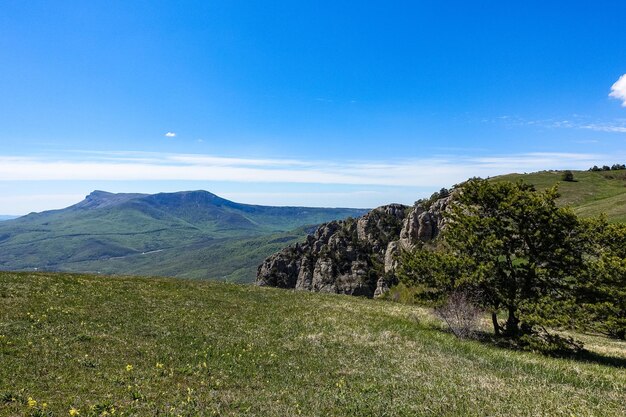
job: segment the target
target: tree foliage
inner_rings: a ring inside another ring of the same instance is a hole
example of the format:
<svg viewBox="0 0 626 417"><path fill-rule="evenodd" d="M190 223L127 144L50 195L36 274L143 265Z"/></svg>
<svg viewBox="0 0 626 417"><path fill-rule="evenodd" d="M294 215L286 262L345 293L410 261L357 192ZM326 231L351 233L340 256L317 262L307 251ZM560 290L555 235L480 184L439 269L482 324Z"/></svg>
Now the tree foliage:
<svg viewBox="0 0 626 417"><path fill-rule="evenodd" d="M503 331L512 336L517 336L522 332L528 333L536 325L561 319L553 315L547 316L537 306L546 301L566 303L569 299L575 275L583 265L583 257L586 239L575 214L570 210L556 206L557 188L539 192L531 185L522 182L514 183L508 182L498 183L482 180L471 180L464 186L457 203L448 214L449 222L445 235L446 243L454 252L472 259L475 268L463 279L470 285L476 287L482 295L482 302L495 314L502 309L506 310L507 318ZM500 333L500 325L494 317L494 331Z"/></svg>
<svg viewBox="0 0 626 417"><path fill-rule="evenodd" d="M594 238L594 250L591 254L587 267L582 273L576 289L577 304L581 309L581 324L584 328L598 331L615 338L626 339L626 224L608 224L605 219L599 219L590 224L589 232Z"/></svg>
<svg viewBox="0 0 626 417"><path fill-rule="evenodd" d="M401 279L436 288L443 293L449 293L458 287L477 295L480 306L491 312L494 332L517 338L548 326L564 324L569 320L577 274L584 265L589 239L575 214L571 210L556 206L557 188L540 191L523 182L495 182L473 178L463 185L454 203L446 214L446 226L441 236L440 249L436 255L420 247L406 255L404 266L400 272ZM507 320L501 324L498 315L503 310Z"/></svg>
<svg viewBox="0 0 626 417"><path fill-rule="evenodd" d="M455 291L458 286L457 277L466 276L470 267L468 258L457 256L448 250L433 248L423 244L411 251L403 252L398 270L398 274L405 285L418 287L422 290L418 293L419 301L432 305L437 306L444 302L449 294Z"/></svg>

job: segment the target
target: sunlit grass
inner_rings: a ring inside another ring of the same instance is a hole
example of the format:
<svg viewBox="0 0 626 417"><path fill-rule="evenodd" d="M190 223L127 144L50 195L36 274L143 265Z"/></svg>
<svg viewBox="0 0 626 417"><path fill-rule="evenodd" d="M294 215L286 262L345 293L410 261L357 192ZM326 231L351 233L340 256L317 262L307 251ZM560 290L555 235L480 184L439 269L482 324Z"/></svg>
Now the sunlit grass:
<svg viewBox="0 0 626 417"><path fill-rule="evenodd" d="M545 189L559 183L559 191L561 195L559 202L563 205L571 206L578 215L585 217L595 216L601 214L606 214L610 221L626 222L626 170L593 172L587 171L573 171L575 182L562 182L562 171L545 171L527 174L512 174L495 177L496 181L502 180L513 181L521 179L534 185L539 189Z"/></svg>
<svg viewBox="0 0 626 417"><path fill-rule="evenodd" d="M626 373L624 368L501 349L474 341L460 341L440 330L427 310L390 302L218 283L154 278L109 278L81 275L0 273L0 415L79 415L193 416L198 415L310 416L343 415L359 416L468 415L624 416ZM602 354L618 357L626 350L625 344L590 336L589 345Z"/></svg>

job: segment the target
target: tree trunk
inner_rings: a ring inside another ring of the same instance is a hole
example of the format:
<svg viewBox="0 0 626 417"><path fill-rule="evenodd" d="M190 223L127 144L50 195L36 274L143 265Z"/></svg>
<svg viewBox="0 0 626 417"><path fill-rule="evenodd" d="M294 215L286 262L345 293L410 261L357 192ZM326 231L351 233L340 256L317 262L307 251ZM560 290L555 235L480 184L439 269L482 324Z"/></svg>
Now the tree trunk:
<svg viewBox="0 0 626 417"><path fill-rule="evenodd" d="M501 331L500 326L498 322L497 313L493 311L491 316L494 329L494 333L496 336L500 336L501 335Z"/></svg>
<svg viewBox="0 0 626 417"><path fill-rule="evenodd" d="M516 311L516 307L508 307L508 316L506 324L506 332L507 336L512 337L517 337L519 334L519 319L515 315Z"/></svg>

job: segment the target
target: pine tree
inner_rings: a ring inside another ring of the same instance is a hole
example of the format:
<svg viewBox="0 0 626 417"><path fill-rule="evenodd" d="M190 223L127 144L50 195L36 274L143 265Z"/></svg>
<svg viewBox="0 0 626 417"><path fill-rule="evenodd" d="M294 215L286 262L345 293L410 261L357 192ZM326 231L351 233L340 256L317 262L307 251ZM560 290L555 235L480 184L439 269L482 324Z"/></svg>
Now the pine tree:
<svg viewBox="0 0 626 417"><path fill-rule="evenodd" d="M557 188L539 192L530 184L471 179L464 184L447 214L447 224L442 234L440 245L445 254L433 255L424 254L424 248L404 256L412 261L405 261L399 278L418 283L447 292L460 287L474 295L483 308L491 312L494 332L515 338L532 333L537 327L562 325L570 320L568 311L555 305L572 307L574 282L584 263L584 256L589 240L572 210L556 206ZM502 324L497 315L505 310L506 322Z"/></svg>
<svg viewBox="0 0 626 417"><path fill-rule="evenodd" d="M577 305L581 307L580 316L583 327L588 330L597 331L618 339L626 339L626 224L608 224L604 218L589 223L588 231L595 239L595 249L581 278L576 287L577 291Z"/></svg>

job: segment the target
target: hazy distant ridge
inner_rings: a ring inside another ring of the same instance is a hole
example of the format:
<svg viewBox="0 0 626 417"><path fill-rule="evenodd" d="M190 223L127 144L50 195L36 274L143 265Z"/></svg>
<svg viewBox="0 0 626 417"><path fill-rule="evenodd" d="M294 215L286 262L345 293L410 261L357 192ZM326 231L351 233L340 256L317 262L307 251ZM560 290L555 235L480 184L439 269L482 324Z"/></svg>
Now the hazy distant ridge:
<svg viewBox="0 0 626 417"><path fill-rule="evenodd" d="M367 211L363 209L292 207L277 207L241 204L227 200L206 191L193 191L153 194L116 194L95 190L82 201L64 209L35 213L0 223L0 270L30 270L37 269L112 273L183 276L197 278L220 278L248 281L254 279L254 268L264 257L306 234L302 226L317 224L332 220L359 216Z"/></svg>

